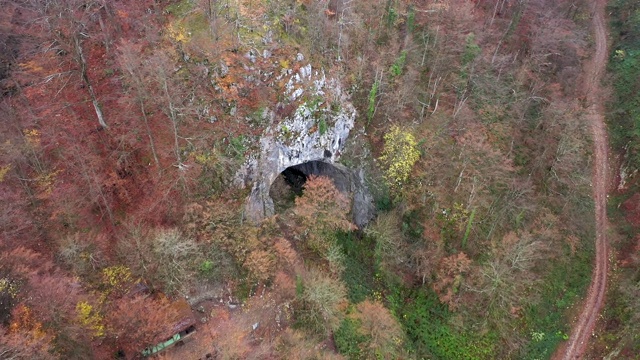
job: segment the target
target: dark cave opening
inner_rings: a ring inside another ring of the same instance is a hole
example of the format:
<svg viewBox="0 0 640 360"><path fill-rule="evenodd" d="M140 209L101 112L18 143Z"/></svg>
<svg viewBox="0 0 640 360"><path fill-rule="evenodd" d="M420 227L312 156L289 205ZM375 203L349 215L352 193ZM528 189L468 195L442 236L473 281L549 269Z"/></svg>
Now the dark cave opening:
<svg viewBox="0 0 640 360"><path fill-rule="evenodd" d="M269 194L273 201L275 212L279 213L293 206L295 202L295 198L302 195L304 186L309 176L326 176L332 179L336 188L340 191L345 193L350 191L350 180L348 172L330 163L322 161L310 161L304 163L289 167L282 171L276 179L271 185Z"/></svg>
<svg viewBox="0 0 640 360"><path fill-rule="evenodd" d="M304 172L299 169L295 167L289 167L283 171L280 175L288 186L289 186L296 196L302 195L302 191L305 183L306 183L308 177Z"/></svg>

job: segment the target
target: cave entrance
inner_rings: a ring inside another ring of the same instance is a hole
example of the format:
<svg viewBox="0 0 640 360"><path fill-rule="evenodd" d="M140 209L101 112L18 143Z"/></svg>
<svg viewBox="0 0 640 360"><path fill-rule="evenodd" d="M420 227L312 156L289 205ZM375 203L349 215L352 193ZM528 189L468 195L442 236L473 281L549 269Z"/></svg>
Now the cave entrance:
<svg viewBox="0 0 640 360"><path fill-rule="evenodd" d="M302 195L304 185L310 176L326 176L332 179L337 189L341 192L346 193L350 193L350 179L348 171L339 166L327 162L319 161L311 161L289 167L282 171L270 187L269 194L273 201L275 213L279 213L291 208L294 204L296 197Z"/></svg>

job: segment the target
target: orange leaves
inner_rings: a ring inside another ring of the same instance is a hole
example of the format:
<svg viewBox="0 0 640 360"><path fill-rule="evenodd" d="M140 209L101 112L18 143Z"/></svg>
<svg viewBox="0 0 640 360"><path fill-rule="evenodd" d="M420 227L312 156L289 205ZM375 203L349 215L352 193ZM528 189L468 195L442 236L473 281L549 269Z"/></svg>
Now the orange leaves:
<svg viewBox="0 0 640 360"><path fill-rule="evenodd" d="M441 260L439 268L437 272L436 281L433 285L434 290L436 291L441 302L447 304L450 310L455 310L458 306L455 295L457 294L462 282L463 276L470 268L472 262L465 253L461 252L447 257L446 257Z"/></svg>
<svg viewBox="0 0 640 360"><path fill-rule="evenodd" d="M261 281L265 281L269 279L275 270L276 260L272 253L268 251L260 250L256 250L249 253L243 265L256 280Z"/></svg>
<svg viewBox="0 0 640 360"><path fill-rule="evenodd" d="M273 246L275 251L278 256L278 258L284 260L284 263L291 266L298 265L302 265L302 260L291 245L289 241L283 238L277 238Z"/></svg>
<svg viewBox="0 0 640 360"><path fill-rule="evenodd" d="M116 11L116 15L121 18L124 19L125 19L129 18L129 14L125 11L119 9L117 10Z"/></svg>
<svg viewBox="0 0 640 360"><path fill-rule="evenodd" d="M357 311L351 316L359 322L359 332L368 339L366 352L370 356L367 358L390 359L398 358L398 354L401 350L403 342L404 333L402 328L398 322L390 312L386 309L382 303L365 300L357 305ZM382 357L376 356L384 353Z"/></svg>
<svg viewBox="0 0 640 360"><path fill-rule="evenodd" d="M353 229L354 225L349 221L347 215L350 209L350 202L348 198L337 190L332 180L327 177L321 177L311 176L306 182L303 195L295 200L295 207L294 211L302 225L311 229L324 230L340 230L347 231Z"/></svg>
<svg viewBox="0 0 640 360"><path fill-rule="evenodd" d="M4 334L4 329L0 327L0 355L9 359L52 359L55 357L51 353L51 343L53 336L43 329L42 323L38 321L30 308L24 305L20 305L13 310L13 320L10 324L8 331Z"/></svg>
<svg viewBox="0 0 640 360"><path fill-rule="evenodd" d="M294 213L299 226L297 230L305 240L305 246L323 256L327 256L335 241L333 234L337 231L349 231L356 227L347 219L350 208L350 202L345 195L339 192L334 185L332 180L327 177L320 177L310 176L305 185L303 195L295 199Z"/></svg>
<svg viewBox="0 0 640 360"><path fill-rule="evenodd" d="M40 75L44 71L43 67L34 60L31 60L24 63L20 63L19 66L22 70L28 73L33 74Z"/></svg>
<svg viewBox="0 0 640 360"><path fill-rule="evenodd" d="M166 337L173 335L175 323L178 321L178 313L174 307L165 299L158 300L143 296L137 296L133 298L125 297L115 302L114 308L108 315L109 322L120 347L124 349L128 354L132 354L146 347L162 340ZM177 329L176 333L183 329Z"/></svg>
<svg viewBox="0 0 640 360"><path fill-rule="evenodd" d="M16 307L13 311L12 318L12 322L10 323L9 330L11 332L16 332L23 331L27 332L35 339L39 339L45 337L46 333L43 329L42 323L36 320L36 318L33 313L32 309L25 305L21 304Z"/></svg>

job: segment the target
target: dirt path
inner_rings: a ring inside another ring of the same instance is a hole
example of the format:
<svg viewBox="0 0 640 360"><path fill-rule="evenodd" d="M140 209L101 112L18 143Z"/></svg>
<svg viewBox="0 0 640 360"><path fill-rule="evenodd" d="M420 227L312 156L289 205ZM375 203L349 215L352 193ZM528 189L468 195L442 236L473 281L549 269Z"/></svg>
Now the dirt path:
<svg viewBox="0 0 640 360"><path fill-rule="evenodd" d="M580 314L572 329L571 335L568 341L554 358L561 359L579 359L583 357L604 301L607 280L608 264L607 218L606 211L607 194L609 179L608 145L606 127L604 121L604 110L603 97L599 85L606 66L608 52L607 47L607 30L604 13L605 13L606 0L593 0L592 21L595 34L596 51L594 56L585 68L586 96L589 105L587 118L591 123L593 134L595 159L592 181L596 222L596 249L595 266L592 276L591 283ZM565 350L562 357L561 350Z"/></svg>

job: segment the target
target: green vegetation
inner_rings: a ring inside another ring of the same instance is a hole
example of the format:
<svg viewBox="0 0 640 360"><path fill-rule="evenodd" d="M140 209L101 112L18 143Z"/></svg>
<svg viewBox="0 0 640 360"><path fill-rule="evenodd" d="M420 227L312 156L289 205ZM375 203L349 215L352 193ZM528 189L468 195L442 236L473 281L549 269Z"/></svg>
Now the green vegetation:
<svg viewBox="0 0 640 360"><path fill-rule="evenodd" d="M612 28L616 34L624 34L624 36L615 37L611 47L612 51L609 61L609 69L613 75L612 84L614 91L614 98L610 108L609 124L612 144L615 148L620 150L625 149L629 159L629 165L635 169L640 168L640 85L637 80L640 75L640 15L640 6L637 2L626 0L609 1L609 12L614 15L612 19Z"/></svg>
<svg viewBox="0 0 640 360"><path fill-rule="evenodd" d="M346 293L345 287L340 281L327 276L319 272L312 272L304 283L302 293L299 299L297 322L297 326L306 330L313 334L320 335L336 329L340 326L343 316L339 308L340 305L344 300Z"/></svg>
<svg viewBox="0 0 640 360"><path fill-rule="evenodd" d="M640 307L640 286L638 286L638 269L640 265L636 256L638 228L633 219L636 215L635 211L625 206L638 191L638 185L631 174L626 180L628 189L612 194L608 201L607 214L615 230L610 235L612 249L620 266L614 266L608 287L606 302L603 314L603 324L607 325L598 332L595 347L596 356L637 359L640 352L640 320L638 316ZM628 0L608 1L608 11L610 15L612 40L608 68L611 78L612 98L609 104L607 120L613 153L622 154L621 171L628 175L640 168L640 94L637 79L640 75L640 3Z"/></svg>
<svg viewBox="0 0 640 360"><path fill-rule="evenodd" d="M387 27L390 28L395 25L398 15L396 8L395 0L387 0L386 7L386 19Z"/></svg>
<svg viewBox="0 0 640 360"><path fill-rule="evenodd" d="M537 290L540 294L540 302L528 306L525 311L525 322L531 333L531 342L521 351L520 358L529 359L549 358L553 351L560 342L566 339L570 329L569 325L566 321L566 316L573 305L577 304L586 290L590 282L591 268L593 261L593 242L589 241L583 241L579 252L567 262L554 264L546 278L541 282L541 287Z"/></svg>
<svg viewBox="0 0 640 360"><path fill-rule="evenodd" d="M227 153L231 156L237 158L238 160L242 160L247 149L246 142L247 144L247 138L243 135L237 135L239 136L229 138L229 143L227 149Z"/></svg>
<svg viewBox="0 0 640 360"><path fill-rule="evenodd" d="M326 120L323 118L318 121L318 129L319 133L321 136L325 134L327 132L328 128L328 126Z"/></svg>
<svg viewBox="0 0 640 360"><path fill-rule="evenodd" d="M466 36L465 42L465 46L464 51L462 57L462 65L465 66L473 62L476 58L481 52L481 48L479 46L475 41L475 34L471 33Z"/></svg>
<svg viewBox="0 0 640 360"><path fill-rule="evenodd" d="M178 1L165 7L164 10L165 13L171 14L179 18L186 16L188 12L192 10L195 4L193 0L181 0L183 1Z"/></svg>
<svg viewBox="0 0 640 360"><path fill-rule="evenodd" d="M363 359L362 346L366 341L366 337L358 332L359 326L358 322L355 320L347 317L341 324L334 334L334 338L338 351L343 355L352 360Z"/></svg>
<svg viewBox="0 0 640 360"><path fill-rule="evenodd" d="M389 70L392 78L402 75L403 70L405 65L407 53L406 51L402 51L398 58L396 60L391 66Z"/></svg>
<svg viewBox="0 0 640 360"><path fill-rule="evenodd" d="M472 228L476 211L474 208L471 213L469 217L467 225L464 236L462 240L462 244L461 246L462 250L465 250L467 246L467 242Z"/></svg>
<svg viewBox="0 0 640 360"><path fill-rule="evenodd" d="M376 110L376 104L378 92L378 89L380 85L379 81L375 80L373 84L370 91L368 96L367 119L368 123L370 123L373 118L374 115Z"/></svg>
<svg viewBox="0 0 640 360"><path fill-rule="evenodd" d="M375 282L374 275L375 271L374 256L371 239L367 237L363 237L351 232L346 233L337 233L337 241L346 256L345 261L345 269L342 276L343 281L347 287L348 291L348 298L350 302L355 304L360 302L373 295L375 288Z"/></svg>
<svg viewBox="0 0 640 360"><path fill-rule="evenodd" d="M438 299L435 293L429 291L398 288L391 294L389 299L393 312L397 315L404 327L409 338L412 342L412 351L417 358L435 357L441 359L493 359L497 357L496 334L491 332L482 335L471 329L460 328L451 324L454 320L451 312Z"/></svg>

